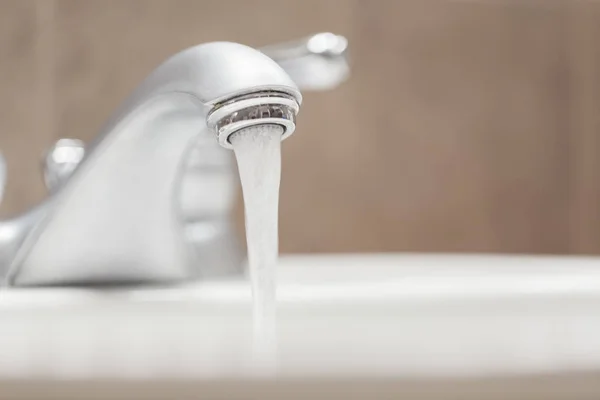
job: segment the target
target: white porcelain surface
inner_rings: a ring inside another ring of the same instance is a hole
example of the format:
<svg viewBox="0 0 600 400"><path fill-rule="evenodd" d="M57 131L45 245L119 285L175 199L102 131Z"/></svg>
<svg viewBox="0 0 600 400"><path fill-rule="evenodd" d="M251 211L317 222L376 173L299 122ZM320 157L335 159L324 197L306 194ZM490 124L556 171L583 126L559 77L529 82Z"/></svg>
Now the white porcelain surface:
<svg viewBox="0 0 600 400"><path fill-rule="evenodd" d="M600 259L591 258L431 255L392 255L288 256L281 259L279 274L279 375L291 377L474 377L588 371L600 371ZM0 379L25 378L229 378L249 375L253 370L249 287L244 281L199 283L183 287L113 290L60 288L7 290L0 293Z"/></svg>

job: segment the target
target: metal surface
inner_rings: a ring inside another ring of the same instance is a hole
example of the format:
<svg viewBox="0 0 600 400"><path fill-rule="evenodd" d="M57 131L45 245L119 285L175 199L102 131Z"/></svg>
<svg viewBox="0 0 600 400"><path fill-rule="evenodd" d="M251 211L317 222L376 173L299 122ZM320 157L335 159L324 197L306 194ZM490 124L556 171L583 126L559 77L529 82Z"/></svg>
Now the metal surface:
<svg viewBox="0 0 600 400"><path fill-rule="evenodd" d="M1 224L0 258L7 285L40 285L172 282L219 272L240 270L241 252L236 248L228 217L232 201L233 172L229 154L219 147L206 123L206 117L213 108L232 98L254 93L269 92L284 93L300 104L302 98L295 84L275 62L258 51L242 45L222 42L196 46L177 54L158 67L140 86L106 125L81 162L72 157L56 161L53 157L61 154L61 143L50 151L46 170L47 182L54 191L44 203L22 216ZM65 174L57 173L65 164L69 165ZM196 246L189 246L189 238L194 238ZM185 201L186 195L195 201Z"/></svg>
<svg viewBox="0 0 600 400"><path fill-rule="evenodd" d="M64 138L58 140L48 151L44 160L44 180L47 188L52 192L59 188L62 183L69 177L70 177L82 160L85 154L85 145L81 140L75 139Z"/></svg>
<svg viewBox="0 0 600 400"><path fill-rule="evenodd" d="M208 127L216 131L219 144L224 147L229 149L233 148L229 140L231 134L257 124L272 124L279 125L283 128L282 141L290 136L295 130L295 117L299 110L299 103L292 97L278 92L262 92L233 99L221 105L210 112L207 118Z"/></svg>
<svg viewBox="0 0 600 400"><path fill-rule="evenodd" d="M327 90L335 87L347 79L350 73L350 68L348 58L348 42L345 37L327 32L313 35L300 40L265 47L260 50L279 63L282 67L302 90Z"/></svg>
<svg viewBox="0 0 600 400"><path fill-rule="evenodd" d="M8 286L37 285L142 283L148 282L163 283L195 278L240 273L243 256L229 218L229 212L233 204L235 187L231 155L215 144L229 149L228 136L241 128L260 123L278 124L284 127L283 140L293 132L301 97L294 80L310 90L334 86L346 78L347 71L330 67L346 60L344 38L330 34L318 34L299 41L264 48L263 52L277 61L279 65L256 50L234 43L214 43L197 46L177 54L158 67L140 86L106 125L93 144L86 146L77 139L60 139L47 153L44 160L44 179L51 195L35 208L13 219L0 222L0 275ZM2 170L0 186L4 187L5 175Z"/></svg>

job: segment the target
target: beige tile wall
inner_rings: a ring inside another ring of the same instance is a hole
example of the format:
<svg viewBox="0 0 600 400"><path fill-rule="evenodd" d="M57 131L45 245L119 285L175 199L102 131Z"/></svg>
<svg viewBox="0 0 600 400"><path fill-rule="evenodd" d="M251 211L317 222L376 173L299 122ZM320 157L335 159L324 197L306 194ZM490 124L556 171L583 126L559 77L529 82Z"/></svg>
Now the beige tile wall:
<svg viewBox="0 0 600 400"><path fill-rule="evenodd" d="M89 140L114 108L156 64L177 50L205 41L229 40L257 46L325 30L346 34L352 42L353 77L345 86L329 93L306 93L296 136L285 143L281 207L281 246L283 251L485 251L563 253L600 253L600 47L600 4L593 2L541 1L371 0L0 0L0 148L9 160L10 182L1 210L5 216L26 209L45 196L39 171L39 155L55 138L67 136Z"/></svg>

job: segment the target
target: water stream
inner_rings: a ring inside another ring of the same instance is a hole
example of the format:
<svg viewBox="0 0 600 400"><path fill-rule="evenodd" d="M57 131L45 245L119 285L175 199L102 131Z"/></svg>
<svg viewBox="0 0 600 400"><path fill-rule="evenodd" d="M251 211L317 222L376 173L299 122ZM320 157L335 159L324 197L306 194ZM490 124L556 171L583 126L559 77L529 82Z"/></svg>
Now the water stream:
<svg viewBox="0 0 600 400"><path fill-rule="evenodd" d="M249 270L253 301L253 336L254 366L257 371L272 371L276 368L277 346L276 323L276 291L275 278L278 253L278 210L281 169L281 145L282 127L275 125L262 125L244 129L230 138L237 160L244 200L245 217Z"/></svg>

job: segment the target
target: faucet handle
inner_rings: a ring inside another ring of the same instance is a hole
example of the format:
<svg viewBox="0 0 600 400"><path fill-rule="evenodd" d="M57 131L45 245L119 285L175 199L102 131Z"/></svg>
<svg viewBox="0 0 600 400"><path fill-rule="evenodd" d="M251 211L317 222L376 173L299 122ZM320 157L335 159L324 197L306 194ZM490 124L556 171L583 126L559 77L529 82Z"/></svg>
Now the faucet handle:
<svg viewBox="0 0 600 400"><path fill-rule="evenodd" d="M322 32L299 40L272 45L261 48L260 50L279 64L301 90L328 90L337 86L347 79L350 73L350 68L348 60L348 40L343 36L327 32Z"/></svg>
<svg viewBox="0 0 600 400"><path fill-rule="evenodd" d="M85 145L83 141L76 139L64 138L58 140L46 153L44 159L43 168L44 180L47 188L53 193L59 187L71 176L82 160L85 154Z"/></svg>

